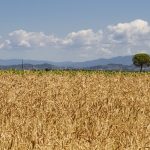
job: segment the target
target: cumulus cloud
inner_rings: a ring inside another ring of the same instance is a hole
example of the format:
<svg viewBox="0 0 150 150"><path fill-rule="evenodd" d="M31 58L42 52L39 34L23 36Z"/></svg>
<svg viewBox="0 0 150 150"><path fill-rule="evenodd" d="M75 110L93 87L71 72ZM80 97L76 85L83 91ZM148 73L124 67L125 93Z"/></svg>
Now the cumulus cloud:
<svg viewBox="0 0 150 150"><path fill-rule="evenodd" d="M69 33L67 36L61 39L62 38L57 38L52 35L47 35L42 32L28 32L24 30L18 30L14 31L11 33L9 33L9 39L11 42L12 46L20 47L24 47L28 48L33 47L42 47L47 46L52 47L50 46L67 47L83 47L87 48L91 46L97 45L102 39L103 34L102 31L95 32L91 29L86 29L88 30L83 30L76 32Z"/></svg>
<svg viewBox="0 0 150 150"><path fill-rule="evenodd" d="M59 44L59 39L55 37L52 35L46 35L42 32L28 32L24 30L17 30L10 33L9 34L10 40L13 46L20 47L24 47L28 48L37 47L54 46L58 46L56 45Z"/></svg>
<svg viewBox="0 0 150 150"><path fill-rule="evenodd" d="M77 56L75 57L87 58L91 59L101 57L111 57L119 55L130 55L141 51L150 52L150 26L148 22L140 19L139 19L126 23L119 23L115 25L111 25L107 26L105 30L94 31L91 29L86 29L75 32L72 32L68 34L63 38L56 37L53 35L48 35L42 32L30 32L20 29L22 30L17 30L12 32L8 34L7 38L5 39L1 37L0 40L0 49L5 49L10 48L15 50L15 48L33 49L34 48L47 48L50 50L54 50L59 49L64 50L64 53L71 53L75 55Z"/></svg>
<svg viewBox="0 0 150 150"><path fill-rule="evenodd" d="M115 51L112 46L111 48L110 46L111 51L116 52L116 56L117 54L119 55L123 54L125 55L132 54L143 51L144 48L145 50L145 52L149 52L150 46L150 27L149 23L143 20L138 19L128 23L119 23L116 25L111 25L107 27L107 33L108 39L113 46L114 44Z"/></svg>
<svg viewBox="0 0 150 150"><path fill-rule="evenodd" d="M150 32L150 27L148 23L148 22L138 19L128 23L120 23L116 25L112 26L113 25L109 26L108 25L108 30L110 35L109 35L112 39L113 40L117 42L118 41L123 42L127 42L135 44L134 43L138 40L144 40L148 38L149 40L150 34L149 36Z"/></svg>
<svg viewBox="0 0 150 150"><path fill-rule="evenodd" d="M0 38L0 49L9 48L10 43L11 44L10 40L4 40L1 36Z"/></svg>
<svg viewBox="0 0 150 150"><path fill-rule="evenodd" d="M103 33L102 32L102 31L97 32L97 33L95 32L91 29L86 29L88 30L83 30L76 32L69 33L66 38L67 41L70 41L71 46L72 45L87 46L91 46L96 44L102 40Z"/></svg>

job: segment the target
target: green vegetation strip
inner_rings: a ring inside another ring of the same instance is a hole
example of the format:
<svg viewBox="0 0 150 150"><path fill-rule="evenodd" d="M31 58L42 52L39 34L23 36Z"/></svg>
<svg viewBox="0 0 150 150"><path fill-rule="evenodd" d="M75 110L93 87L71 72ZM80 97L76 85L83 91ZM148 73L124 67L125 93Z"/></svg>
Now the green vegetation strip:
<svg viewBox="0 0 150 150"><path fill-rule="evenodd" d="M0 73L0 75L9 74L16 74L20 75L33 74L42 75L49 74L64 75L71 75L73 76L78 74L89 75L96 74L111 75L130 75L135 76L139 75L137 76L142 75L150 75L150 72L136 72L120 71L105 71L95 70L97 71L93 70L55 70L45 71L41 70L37 71L23 70L1 70Z"/></svg>

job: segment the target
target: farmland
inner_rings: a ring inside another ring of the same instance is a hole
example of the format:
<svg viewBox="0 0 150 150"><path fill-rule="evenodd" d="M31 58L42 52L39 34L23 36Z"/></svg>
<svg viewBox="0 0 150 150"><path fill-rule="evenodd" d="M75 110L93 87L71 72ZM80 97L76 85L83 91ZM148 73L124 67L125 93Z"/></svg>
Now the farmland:
<svg viewBox="0 0 150 150"><path fill-rule="evenodd" d="M141 150L150 149L150 73L102 72L70 71L52 71L48 72L12 71L1 71L0 74L0 149L3 150L79 150Z"/></svg>

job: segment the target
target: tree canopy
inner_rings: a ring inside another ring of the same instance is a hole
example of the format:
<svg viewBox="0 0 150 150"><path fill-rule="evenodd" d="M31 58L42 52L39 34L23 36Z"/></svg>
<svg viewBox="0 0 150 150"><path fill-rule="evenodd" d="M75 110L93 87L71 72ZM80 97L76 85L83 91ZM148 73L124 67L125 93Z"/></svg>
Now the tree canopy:
<svg viewBox="0 0 150 150"><path fill-rule="evenodd" d="M149 66L150 64L150 55L149 55L145 53L138 53L140 54L135 54L132 59L133 63L135 66L139 66L140 68L140 73L142 70L144 65L145 66Z"/></svg>

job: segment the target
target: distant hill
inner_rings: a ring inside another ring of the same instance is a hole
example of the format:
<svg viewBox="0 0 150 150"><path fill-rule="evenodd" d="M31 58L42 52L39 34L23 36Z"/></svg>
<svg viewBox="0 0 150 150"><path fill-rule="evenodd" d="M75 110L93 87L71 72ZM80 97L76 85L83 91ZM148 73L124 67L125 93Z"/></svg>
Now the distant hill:
<svg viewBox="0 0 150 150"><path fill-rule="evenodd" d="M9 59L3 60L5 59L0 59L0 65L6 66L11 65L17 65L22 64L22 59ZM23 60L23 63L26 64L30 64L34 65L39 64L52 63L48 61L44 61L30 60Z"/></svg>
<svg viewBox="0 0 150 150"><path fill-rule="evenodd" d="M132 63L132 56L118 56L120 57L116 57L108 59L100 59L88 61L82 62L57 62L45 61L39 60L41 61L35 60L23 60L24 65L23 66L24 69L27 70L46 70L65 69L76 69L95 70L114 70L118 71L122 70L127 71L139 71L139 68L134 66ZM3 70L10 69L22 69L22 60L20 59L11 59L9 60L0 60L0 69L5 69ZM145 71L150 71L150 68L144 68Z"/></svg>
<svg viewBox="0 0 150 150"><path fill-rule="evenodd" d="M116 57L108 59L100 59L88 61L82 62L56 62L48 61L38 60L40 61L36 60L23 60L24 64L30 64L34 65L41 64L49 64L60 67L71 67L76 68L91 67L101 65L114 64L131 65L132 63L132 56L120 56ZM14 65L18 65L22 63L22 60L20 59L12 59L6 60L0 59L0 65L3 66Z"/></svg>
<svg viewBox="0 0 150 150"><path fill-rule="evenodd" d="M132 65L132 56L118 56L120 57L116 57L108 59L100 59L88 61L82 62L77 62L65 64L66 66L73 67L81 68L86 67L91 67L101 65L116 64L128 65Z"/></svg>

